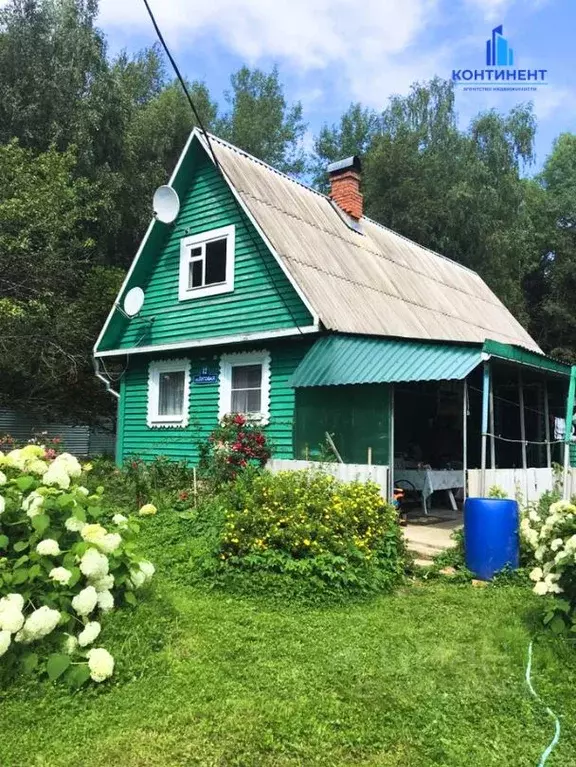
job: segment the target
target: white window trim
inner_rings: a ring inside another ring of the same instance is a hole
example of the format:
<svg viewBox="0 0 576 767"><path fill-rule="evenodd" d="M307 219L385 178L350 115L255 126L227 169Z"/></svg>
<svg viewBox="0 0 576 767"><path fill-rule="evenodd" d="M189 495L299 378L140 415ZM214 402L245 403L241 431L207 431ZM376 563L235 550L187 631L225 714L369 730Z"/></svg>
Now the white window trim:
<svg viewBox="0 0 576 767"><path fill-rule="evenodd" d="M235 238L235 226L232 225L182 238L180 245L179 299L180 301L232 292L234 289ZM211 240L227 238L226 261L226 277L225 282L198 288L189 288L189 267L190 259L189 252L191 248L206 244Z"/></svg>
<svg viewBox="0 0 576 767"><path fill-rule="evenodd" d="M252 414L251 419L263 425L268 424L270 417L270 353L266 350L245 352L222 355L220 359L219 417L219 419L231 412L232 384L232 367L242 365L253 365L260 364L262 368L261 409L259 414Z"/></svg>
<svg viewBox="0 0 576 767"><path fill-rule="evenodd" d="M149 428L183 428L187 426L189 421L190 368L190 361L186 359L173 359L162 361L154 361L149 364L147 423ZM160 374L168 372L179 372L184 371L184 384L183 407L182 415L159 415L158 410Z"/></svg>

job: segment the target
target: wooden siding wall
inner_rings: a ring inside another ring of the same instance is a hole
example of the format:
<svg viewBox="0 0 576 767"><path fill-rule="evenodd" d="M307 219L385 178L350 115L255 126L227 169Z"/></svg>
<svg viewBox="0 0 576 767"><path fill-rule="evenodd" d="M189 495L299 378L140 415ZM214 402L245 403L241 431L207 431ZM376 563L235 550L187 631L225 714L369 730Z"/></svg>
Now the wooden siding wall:
<svg viewBox="0 0 576 767"><path fill-rule="evenodd" d="M141 345L173 343L190 339L209 338L233 334L265 331L312 324L312 317L252 225L236 205L232 193L214 166L198 147L195 163L190 169L191 185L183 197L181 211L173 227L167 230L166 240L161 247L157 244L143 254L126 288L139 286L145 289L145 299L141 314L127 321L117 311L99 349L125 348ZM182 301L178 298L179 284L180 242L183 237L208 231L232 224L236 225L235 281L233 293ZM248 234L246 226L250 227L254 238ZM260 245L257 253L253 243Z"/></svg>
<svg viewBox="0 0 576 767"><path fill-rule="evenodd" d="M261 342L256 345L221 348L217 350L174 353L160 357L133 357L123 380L119 410L120 427L118 431L117 463L121 464L129 455L137 455L148 460L160 455L176 460L185 460L194 465L198 459L198 442L205 440L218 421L219 384L192 384L193 377L201 372L202 368L208 368L209 372L219 372L219 354L242 351L256 351L266 348L271 352L270 424L265 428L273 447L275 456L279 458L293 458L294 390L287 385L288 380L313 341L307 337L269 344ZM147 426L148 369L151 359L178 359L189 358L191 380L189 406L189 425L185 428L151 428Z"/></svg>

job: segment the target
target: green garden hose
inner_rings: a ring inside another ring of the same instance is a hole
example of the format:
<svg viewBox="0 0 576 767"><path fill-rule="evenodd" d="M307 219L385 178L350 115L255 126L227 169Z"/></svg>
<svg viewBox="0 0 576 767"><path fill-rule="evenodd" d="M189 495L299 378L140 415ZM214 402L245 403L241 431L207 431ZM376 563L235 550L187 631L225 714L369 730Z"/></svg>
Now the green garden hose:
<svg viewBox="0 0 576 767"><path fill-rule="evenodd" d="M538 767L544 767L545 763L558 742L560 737L561 728L559 719L555 713L544 703L534 688L531 681L533 646L534 642L533 638L530 642L528 650L528 658L525 677L528 687L531 693L542 706L544 706L548 715L555 720L555 733L553 739L543 752L539 762Z"/></svg>

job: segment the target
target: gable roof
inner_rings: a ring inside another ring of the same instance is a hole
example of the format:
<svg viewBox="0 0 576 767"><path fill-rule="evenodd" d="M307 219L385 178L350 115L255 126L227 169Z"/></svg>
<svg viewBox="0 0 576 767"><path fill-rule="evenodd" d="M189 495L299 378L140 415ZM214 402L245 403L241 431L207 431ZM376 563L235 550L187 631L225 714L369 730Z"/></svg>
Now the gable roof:
<svg viewBox="0 0 576 767"><path fill-rule="evenodd" d="M424 340L481 343L490 339L540 352L540 348L511 313L474 271L411 241L364 216L357 226L326 196L295 180L219 138L210 135L210 148L202 132L194 128L169 183L181 195L188 185L189 163L185 163L195 142L199 142L212 162L212 148L227 183L313 317L315 326L319 320L326 329L346 333ZM95 346L95 354L99 356L99 345L130 282L134 269L142 254L159 244L167 226L153 219Z"/></svg>
<svg viewBox="0 0 576 767"><path fill-rule="evenodd" d="M219 138L211 136L211 145L226 178L326 328L339 332L431 340L482 343L489 338L541 352L535 341L476 273L453 261L415 243L366 217L360 220L361 234L350 226L345 216L328 197L294 180ZM206 139L197 131L198 138L207 150Z"/></svg>

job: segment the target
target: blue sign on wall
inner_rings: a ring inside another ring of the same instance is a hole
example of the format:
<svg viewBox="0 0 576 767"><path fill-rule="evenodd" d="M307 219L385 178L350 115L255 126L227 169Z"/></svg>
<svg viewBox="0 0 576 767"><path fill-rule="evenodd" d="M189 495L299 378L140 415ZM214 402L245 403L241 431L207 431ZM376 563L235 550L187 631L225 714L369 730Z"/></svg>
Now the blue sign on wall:
<svg viewBox="0 0 576 767"><path fill-rule="evenodd" d="M219 373L209 373L207 368L202 368L201 373L197 375L193 376L193 384L213 384L218 382L219 378Z"/></svg>

